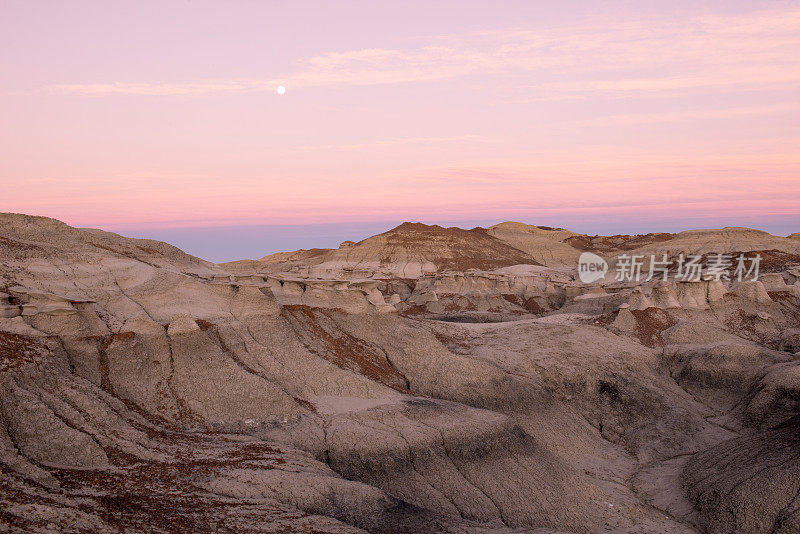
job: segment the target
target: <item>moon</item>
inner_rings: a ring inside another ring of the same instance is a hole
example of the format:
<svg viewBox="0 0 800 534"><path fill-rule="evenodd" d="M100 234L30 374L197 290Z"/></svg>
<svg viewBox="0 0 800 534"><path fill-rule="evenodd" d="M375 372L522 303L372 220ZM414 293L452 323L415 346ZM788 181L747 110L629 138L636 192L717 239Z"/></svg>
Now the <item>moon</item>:
<svg viewBox="0 0 800 534"><path fill-rule="evenodd" d="M279 95L283 95L286 93L286 89L283 85L277 87L277 92Z"/></svg>

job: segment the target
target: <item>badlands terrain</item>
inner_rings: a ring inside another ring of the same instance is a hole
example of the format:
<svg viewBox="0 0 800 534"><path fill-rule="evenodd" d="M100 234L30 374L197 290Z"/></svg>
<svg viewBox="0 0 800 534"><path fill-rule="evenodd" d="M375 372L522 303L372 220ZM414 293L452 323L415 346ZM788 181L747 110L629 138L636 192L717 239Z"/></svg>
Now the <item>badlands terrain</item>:
<svg viewBox="0 0 800 534"><path fill-rule="evenodd" d="M588 236L561 229L510 223L469 230L408 223L382 234L332 249L303 250L215 265L157 241L131 239L98 230L73 228L53 219L0 213L0 532L150 532L481 533L485 532L800 533L800 235L781 237L743 228L622 236ZM759 280L711 280L634 283L614 280L614 258L621 254L668 255L717 253L762 255ZM577 261L584 250L610 260L607 277L589 286L577 280Z"/></svg>

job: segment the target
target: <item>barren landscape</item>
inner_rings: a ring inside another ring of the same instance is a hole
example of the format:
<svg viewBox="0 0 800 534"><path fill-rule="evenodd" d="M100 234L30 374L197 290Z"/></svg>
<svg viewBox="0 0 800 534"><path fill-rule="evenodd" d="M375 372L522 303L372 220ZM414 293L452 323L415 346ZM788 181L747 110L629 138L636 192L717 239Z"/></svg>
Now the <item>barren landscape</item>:
<svg viewBox="0 0 800 534"><path fill-rule="evenodd" d="M800 531L800 235L780 237L745 227L638 235L588 236L564 229L509 223L467 230L407 222L385 233L333 249L302 250L224 264L206 262L165 243L69 226L54 219L5 213L0 222L0 531L53 532L484 532L791 533ZM758 280L712 279L627 282L613 278L620 255L709 255L722 253L763 257ZM607 259L611 267L603 279L588 285L578 280L578 258L586 250Z"/></svg>
<svg viewBox="0 0 800 534"><path fill-rule="evenodd" d="M269 534L800 534L800 0L423 0L171 0L0 0L0 534Z"/></svg>

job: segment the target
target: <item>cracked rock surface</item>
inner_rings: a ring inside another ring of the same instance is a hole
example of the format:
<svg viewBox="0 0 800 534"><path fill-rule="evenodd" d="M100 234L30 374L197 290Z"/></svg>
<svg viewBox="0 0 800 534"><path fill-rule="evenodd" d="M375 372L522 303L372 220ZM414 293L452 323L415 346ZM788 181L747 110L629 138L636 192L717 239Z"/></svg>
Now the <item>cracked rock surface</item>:
<svg viewBox="0 0 800 534"><path fill-rule="evenodd" d="M551 284L533 289L543 260L571 261L577 234L557 229L520 229L508 224L490 231L448 232L443 253L432 240L422 252L396 233L332 255L369 264L373 248L388 241L400 278L380 282L407 297L421 290L407 277L411 264L445 260L458 268L463 247L475 263L494 253L489 269L531 259L529 267L509 269L531 280L523 289L493 275L426 279L425 284L473 299L492 291L511 291L541 304L508 321L503 307L492 322L437 321L418 314L389 312L371 285L329 283L324 292L368 287L374 305L349 309L282 302L272 291L280 281L238 280L225 268L188 255L163 243L74 228L46 218L0 213L0 515L0 532L326 532L335 533L632 532L800 532L800 358L793 351L800 326L800 297L787 273L752 291L710 291L704 285L678 288L670 306L651 307L658 299L636 295L641 306L622 306L631 292L596 292L581 300ZM639 240L658 248L675 236L658 234ZM751 250L775 244L748 233ZM291 291L324 291L295 279ZM550 253L539 253L536 245L558 238ZM601 248L607 242L594 238L583 245ZM425 236L429 230L415 226L404 230ZM694 294L691 307L677 296ZM501 235L504 244L486 244Z"/></svg>

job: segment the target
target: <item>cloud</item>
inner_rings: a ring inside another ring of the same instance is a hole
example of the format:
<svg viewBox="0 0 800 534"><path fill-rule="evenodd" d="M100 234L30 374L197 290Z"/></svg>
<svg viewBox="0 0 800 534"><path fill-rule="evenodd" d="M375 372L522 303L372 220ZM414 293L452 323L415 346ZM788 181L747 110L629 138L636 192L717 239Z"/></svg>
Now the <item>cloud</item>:
<svg viewBox="0 0 800 534"><path fill-rule="evenodd" d="M601 116L590 119L574 121L575 124L600 124L604 125L639 124L651 124L655 123L689 121L695 122L716 119L725 119L739 117L747 117L800 112L800 103L789 102L771 105L710 109L691 109L680 111L624 114Z"/></svg>
<svg viewBox="0 0 800 534"><path fill-rule="evenodd" d="M243 79L236 79L232 80L214 80L192 83L125 83L121 82L82 84L66 84L53 86L50 90L63 93L101 96L102 95L131 95L150 96L201 95L217 93L238 93L270 90L274 91L279 84L275 82Z"/></svg>
<svg viewBox="0 0 800 534"><path fill-rule="evenodd" d="M486 139L482 136L471 134L441 137L414 137L394 138L361 143L345 144L313 145L301 146L296 149L300 151L335 150L358 150L366 148L377 148L408 145L454 142L463 141L469 141Z"/></svg>
<svg viewBox="0 0 800 534"><path fill-rule="evenodd" d="M686 20L603 21L590 25L540 30L516 29L434 37L426 46L407 49L373 48L324 53L305 59L296 70L261 79L206 80L188 83L117 82L55 85L49 89L62 93L88 95L200 95L273 91L279 84L294 89L324 87L385 85L437 81L475 75L496 76L507 74L524 77L520 84L534 93L525 95L531 102L575 98L589 94L648 94L681 90L702 90L706 88L768 87L777 84L800 84L800 8L788 8L738 15L705 15Z"/></svg>

